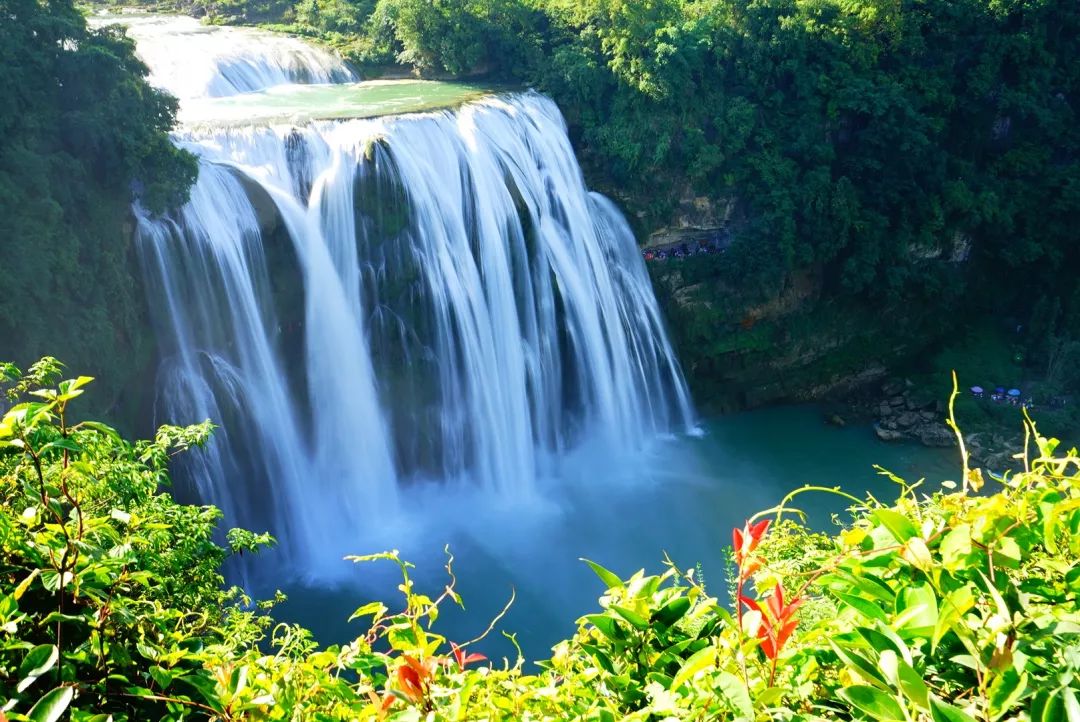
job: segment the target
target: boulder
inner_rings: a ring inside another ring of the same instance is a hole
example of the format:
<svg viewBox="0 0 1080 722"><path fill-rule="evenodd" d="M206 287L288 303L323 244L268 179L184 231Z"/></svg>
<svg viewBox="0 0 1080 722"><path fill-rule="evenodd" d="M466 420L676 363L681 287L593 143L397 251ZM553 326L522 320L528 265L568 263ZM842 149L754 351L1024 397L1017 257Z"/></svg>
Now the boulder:
<svg viewBox="0 0 1080 722"><path fill-rule="evenodd" d="M903 381L899 379L891 379L881 386L882 395L891 397L899 395L904 391L905 385Z"/></svg>
<svg viewBox="0 0 1080 722"><path fill-rule="evenodd" d="M896 418L896 423L901 428L911 428L920 422L920 415L913 411L905 411Z"/></svg>
<svg viewBox="0 0 1080 722"><path fill-rule="evenodd" d="M881 417L887 417L891 416L894 412L892 406L887 402L883 401L879 406L878 412Z"/></svg>
<svg viewBox="0 0 1080 722"><path fill-rule="evenodd" d="M887 429L879 425L875 425L874 428L875 433L880 440L887 441L896 441L902 439L904 436L903 432Z"/></svg>
<svg viewBox="0 0 1080 722"><path fill-rule="evenodd" d="M954 433L949 428L942 424L929 424L920 428L917 434L921 443L927 446L936 447L949 447L956 445L956 439Z"/></svg>

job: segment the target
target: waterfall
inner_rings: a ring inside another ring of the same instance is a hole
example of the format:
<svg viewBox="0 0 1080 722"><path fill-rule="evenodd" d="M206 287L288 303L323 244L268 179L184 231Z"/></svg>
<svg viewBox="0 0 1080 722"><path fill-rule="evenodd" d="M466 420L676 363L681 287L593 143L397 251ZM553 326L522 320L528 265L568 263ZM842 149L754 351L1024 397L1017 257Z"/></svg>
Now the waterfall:
<svg viewBox="0 0 1080 722"><path fill-rule="evenodd" d="M287 36L246 28L224 27L205 25L191 17L141 14L131 14L120 17L104 15L90 18L92 27L121 21L135 41L138 55L151 70L150 81L183 101L205 97L220 97L261 90L292 83L337 83L355 80L353 73L332 53Z"/></svg>
<svg viewBox="0 0 1080 722"><path fill-rule="evenodd" d="M505 94L437 113L266 127L181 128L174 141L199 156L200 174L187 205L168 218L139 217L138 241L163 359L159 377L162 420L180 424L210 418L221 426L209 448L185 468L203 499L222 507L229 524L274 531L289 564L312 575L331 574L342 553L356 551L356 530L387 523L414 485L438 484L515 500L541 496L568 452L584 443L595 444L613 459L631 454L657 436L690 429L691 404L632 232L612 202L587 190L557 106L537 93Z"/></svg>

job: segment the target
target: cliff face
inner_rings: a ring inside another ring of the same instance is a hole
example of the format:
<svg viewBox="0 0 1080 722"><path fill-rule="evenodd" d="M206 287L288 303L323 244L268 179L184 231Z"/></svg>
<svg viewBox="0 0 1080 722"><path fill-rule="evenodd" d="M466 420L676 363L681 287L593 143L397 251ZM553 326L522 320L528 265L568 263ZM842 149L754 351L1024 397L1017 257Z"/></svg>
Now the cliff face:
<svg viewBox="0 0 1080 722"><path fill-rule="evenodd" d="M739 227L733 199L714 200L686 197L668 220L647 234L642 249L694 241L704 237L723 239L717 252L681 259L650 260L647 264L697 403L707 411L733 411L781 402L808 401L841 396L882 380L942 338L943 326L918 315L919 310L901 303L877 306L830 288L829 270L816 265L781 276L767 290L731 270L743 262L734 256L754 251L732 245L753 243L750 239L738 239ZM912 256L930 263L960 266L967 258L971 242L965 235L945 241L932 255L924 249L911 249Z"/></svg>
<svg viewBox="0 0 1080 722"><path fill-rule="evenodd" d="M705 196L695 195L691 190L686 190L680 196L674 211L666 223L650 230L642 246L647 248L726 237L736 208L735 198L721 198L715 199Z"/></svg>

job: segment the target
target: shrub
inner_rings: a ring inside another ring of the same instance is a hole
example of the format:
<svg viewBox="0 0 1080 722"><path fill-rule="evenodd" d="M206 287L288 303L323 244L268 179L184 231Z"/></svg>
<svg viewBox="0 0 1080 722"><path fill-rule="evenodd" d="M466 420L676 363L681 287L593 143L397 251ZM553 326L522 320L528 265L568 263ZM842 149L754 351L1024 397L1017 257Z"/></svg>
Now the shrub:
<svg viewBox="0 0 1080 722"><path fill-rule="evenodd" d="M359 563L390 562L401 570L403 603L395 612L379 601L360 606L352 617L369 619L367 632L347 644L322 648L298 625L274 624L268 612L274 601L253 606L239 591L225 587L219 567L228 554L273 543L268 536L233 530L226 549L212 540L219 515L213 508L179 505L161 490L170 456L204 442L211 425L161 428L154 440L131 445L102 423L73 421L69 407L90 380L86 377L55 383L59 365L47 358L25 373L0 365L11 406L0 423L0 693L5 702L0 720L200 719L349 720L587 719L592 720L853 720L963 722L1080 720L1080 563L1080 456L1056 454L1056 440L1041 437L1030 421L1022 472L986 482L981 470L963 467L961 481L927 493L898 479L900 496L892 505L852 498L851 519L831 537L805 529L789 502L808 489L796 490L777 508L758 514L733 534L730 605L710 595L696 573L668 564L664 573L620 578L596 563L588 562L606 587L597 612L580 617L575 636L558 644L538 674L525 674L522 659L494 666L468 649L476 640L454 644L434 630L442 604L460 603L448 555L448 584L434 599L414 590L409 564L393 552L348 558Z"/></svg>

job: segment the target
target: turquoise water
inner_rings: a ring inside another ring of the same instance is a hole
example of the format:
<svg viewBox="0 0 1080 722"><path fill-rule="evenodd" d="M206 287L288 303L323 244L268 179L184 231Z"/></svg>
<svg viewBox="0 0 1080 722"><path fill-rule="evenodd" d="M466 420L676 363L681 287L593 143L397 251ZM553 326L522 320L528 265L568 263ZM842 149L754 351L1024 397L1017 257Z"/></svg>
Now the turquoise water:
<svg viewBox="0 0 1080 722"><path fill-rule="evenodd" d="M410 500L416 521L399 528L397 538L369 539L357 554L396 548L416 564L420 590L436 595L445 581L443 546L449 544L456 558L457 590L465 597L466 611L446 606L435 629L461 642L479 634L516 589L516 602L497 628L515 633L529 660L547 657L551 645L574 632L576 617L594 610L603 585L578 558L588 557L627 577L639 568L659 572L665 551L684 569L699 563L712 590L723 593L723 548L730 543L732 528L754 512L775 505L788 491L806 484L841 487L859 497L869 492L884 500L894 497L897 485L875 472L876 463L911 481L925 475L929 489L942 480L959 477L955 451L880 443L868 427L837 428L825 424L818 409L806 406L768 409L721 417L705 423L702 436L663 439L635 459L617 459L585 449L572 454L570 468L548 489L543 500L511 505L436 489L414 489ZM364 631L361 622L343 622L356 607L376 596L391 601L397 578L388 562L356 567L354 577L333 589L294 585L286 590L291 599L277 610L277 616L305 623L325 643L344 641ZM798 503L815 527L826 529L846 505L836 496L815 493L802 496ZM514 656L513 646L496 632L477 647L491 657Z"/></svg>
<svg viewBox="0 0 1080 722"><path fill-rule="evenodd" d="M342 84L300 85L283 85L256 92L228 96L187 99L182 106L178 119L186 125L211 125L218 128L233 125L303 124L313 120L367 118L453 108L491 93L490 89L470 84L415 80L387 80Z"/></svg>

